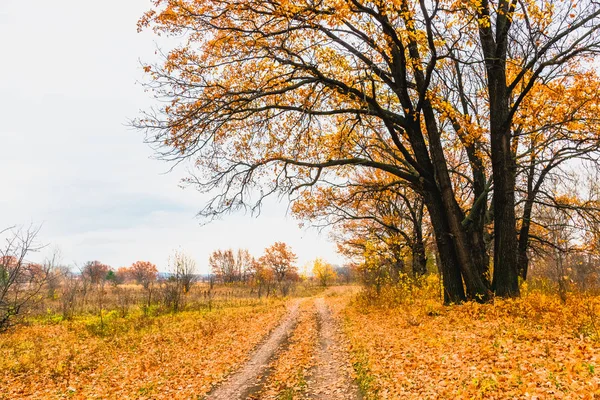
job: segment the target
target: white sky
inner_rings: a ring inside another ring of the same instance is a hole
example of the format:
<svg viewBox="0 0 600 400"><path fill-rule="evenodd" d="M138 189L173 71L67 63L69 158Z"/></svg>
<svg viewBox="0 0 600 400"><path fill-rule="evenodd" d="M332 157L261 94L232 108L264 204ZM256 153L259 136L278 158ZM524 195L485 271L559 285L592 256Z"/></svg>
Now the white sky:
<svg viewBox="0 0 600 400"><path fill-rule="evenodd" d="M183 190L178 187L178 181L186 175L183 169L165 175L169 165L149 158L153 153L143 142L143 134L126 127L127 121L152 104L152 98L135 82L144 78L139 62L153 60L157 40L151 32L136 33L136 21L150 6L150 0L108 0L97 2L74 0L0 0L0 42L3 56L0 65L0 188L0 227L33 223L43 224L40 241L51 245L45 252L32 256L31 260L41 260L53 245L60 248L64 264L74 264L96 259L115 267L124 266L141 259L155 262L161 271L166 271L168 255L178 247L196 258L202 272L207 272L207 260L211 251L220 248L247 248L255 255L260 255L264 248L276 241L286 241L299 256L299 266L320 255L334 264L343 262L325 233L298 228L298 222L286 214L287 204L270 203L258 218L241 214L232 215L203 227L195 215L202 205L200 194L191 188Z"/></svg>

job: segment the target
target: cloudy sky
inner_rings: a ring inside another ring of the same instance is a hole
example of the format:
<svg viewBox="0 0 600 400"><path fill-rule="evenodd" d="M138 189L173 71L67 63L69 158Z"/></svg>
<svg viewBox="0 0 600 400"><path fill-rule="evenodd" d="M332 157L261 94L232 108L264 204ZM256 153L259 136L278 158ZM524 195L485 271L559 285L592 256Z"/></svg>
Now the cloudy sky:
<svg viewBox="0 0 600 400"><path fill-rule="evenodd" d="M73 265L96 259L116 267L126 265L140 259L150 260L166 271L168 256L178 247L195 257L203 272L207 271L207 260L211 251L218 248L248 248L255 256L274 241L286 241L298 253L300 266L318 255L336 263L342 263L326 233L300 229L296 220L286 214L287 204L271 201L258 218L238 213L203 227L195 216L202 203L202 197L191 188L184 190L178 187L178 181L186 175L183 169L168 173L169 165L151 158L152 152L143 142L143 134L127 127L127 121L152 104L152 100L137 81L144 79L139 60L152 61L157 44L152 32L136 33L136 20L150 7L150 0L107 0L100 2L73 0L0 0L0 32L3 60L0 64L0 167L2 182L0 192L0 227L28 224L43 224L39 240L51 246L31 259L40 260L54 246L59 247L64 262Z"/></svg>

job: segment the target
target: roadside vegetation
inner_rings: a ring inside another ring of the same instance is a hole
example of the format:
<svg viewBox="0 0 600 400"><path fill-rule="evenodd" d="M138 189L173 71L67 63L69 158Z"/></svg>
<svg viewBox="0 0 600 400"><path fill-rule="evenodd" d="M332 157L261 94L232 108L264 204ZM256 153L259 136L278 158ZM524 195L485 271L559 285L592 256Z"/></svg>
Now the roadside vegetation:
<svg viewBox="0 0 600 400"><path fill-rule="evenodd" d="M328 297L329 304L342 322L349 341L356 377L366 399L516 399L573 398L592 399L600 395L600 323L600 298L597 293L571 291L563 302L554 287L545 284L521 286L522 296L517 299L497 299L492 303L467 302L461 305L445 306L439 301L439 283L434 275L414 285L399 284L382 288L380 294L366 290L355 296Z"/></svg>

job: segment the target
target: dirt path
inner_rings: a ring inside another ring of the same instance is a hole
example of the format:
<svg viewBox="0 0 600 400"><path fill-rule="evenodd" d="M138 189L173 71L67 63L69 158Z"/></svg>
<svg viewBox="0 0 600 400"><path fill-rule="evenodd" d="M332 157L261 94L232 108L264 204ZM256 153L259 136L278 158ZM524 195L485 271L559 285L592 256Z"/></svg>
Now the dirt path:
<svg viewBox="0 0 600 400"><path fill-rule="evenodd" d="M331 315L330 310L322 298L316 298L315 303L319 316L320 328L320 342L316 354L316 367L307 383L308 394L311 399L352 400L361 398L358 387L351 377L351 365L346 351L341 344L341 339L343 335L338 325Z"/></svg>
<svg viewBox="0 0 600 400"><path fill-rule="evenodd" d="M318 314L319 336L319 341L315 354L315 366L307 380L307 387L304 397L311 399L344 400L352 400L361 399L360 391L350 375L352 369L347 352L343 345L343 333L331 314L329 309L323 298L318 298L313 302ZM298 319L300 301L296 300L290 307L288 314L280 325L272 332L264 343L258 347L247 363L206 397L210 400L235 400L260 398L262 389L266 378L270 373L270 364L273 359L278 356L278 351L286 348L288 339L295 328Z"/></svg>
<svg viewBox="0 0 600 400"><path fill-rule="evenodd" d="M207 399L214 400L227 400L246 399L248 391L260 383L262 375L266 372L271 359L279 347L287 338L295 326L298 315L298 310L300 301L295 301L290 307L289 312L282 323L273 331L265 342L259 346L250 359L242 368L231 376L211 393L207 397Z"/></svg>

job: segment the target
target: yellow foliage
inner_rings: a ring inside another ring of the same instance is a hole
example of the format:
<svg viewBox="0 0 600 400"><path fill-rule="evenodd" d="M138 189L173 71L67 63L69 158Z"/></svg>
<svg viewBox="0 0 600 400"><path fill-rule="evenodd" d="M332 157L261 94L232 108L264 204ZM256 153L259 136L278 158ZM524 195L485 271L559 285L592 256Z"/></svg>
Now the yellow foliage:
<svg viewBox="0 0 600 400"><path fill-rule="evenodd" d="M322 286L326 286L334 281L336 277L336 273L332 265L328 263L321 258L316 258L313 262L312 273Z"/></svg>

